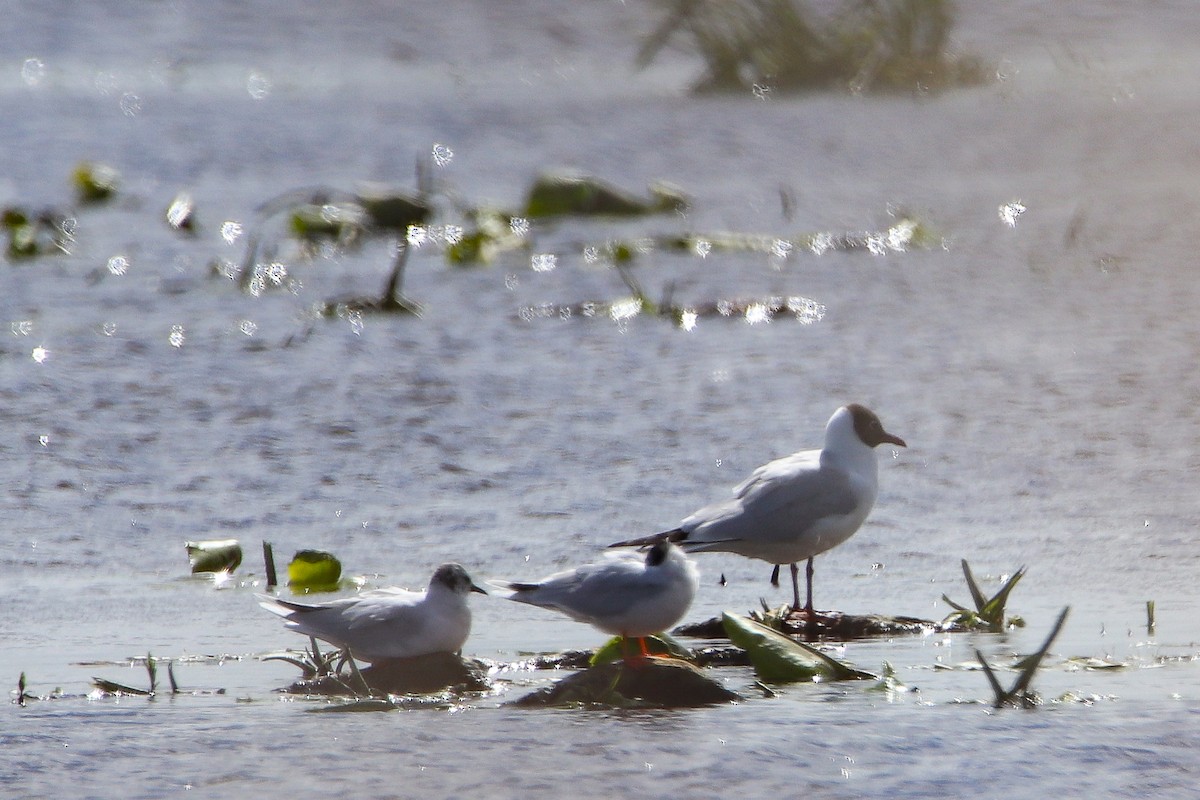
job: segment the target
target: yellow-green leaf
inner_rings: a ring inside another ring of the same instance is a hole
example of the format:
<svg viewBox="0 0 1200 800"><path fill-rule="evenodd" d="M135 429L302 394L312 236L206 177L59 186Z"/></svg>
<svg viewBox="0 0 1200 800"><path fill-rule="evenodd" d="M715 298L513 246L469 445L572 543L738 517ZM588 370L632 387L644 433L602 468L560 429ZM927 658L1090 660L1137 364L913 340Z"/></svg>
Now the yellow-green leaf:
<svg viewBox="0 0 1200 800"><path fill-rule="evenodd" d="M288 568L289 587L295 591L324 592L335 591L339 588L342 567L340 561L330 553L316 550L303 550L296 553Z"/></svg>

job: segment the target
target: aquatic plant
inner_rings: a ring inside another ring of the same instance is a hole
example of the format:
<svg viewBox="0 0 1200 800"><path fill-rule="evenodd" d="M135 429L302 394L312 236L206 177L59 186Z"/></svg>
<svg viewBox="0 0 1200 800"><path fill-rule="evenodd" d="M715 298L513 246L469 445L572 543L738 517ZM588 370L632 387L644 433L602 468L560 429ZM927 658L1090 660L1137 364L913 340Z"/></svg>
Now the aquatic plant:
<svg viewBox="0 0 1200 800"><path fill-rule="evenodd" d="M651 656L659 655L686 661L692 661L694 656L690 650L666 633L643 637L648 651ZM615 636L595 651L589 660L589 666L594 666L612 661L624 659L629 651L630 643L625 637Z"/></svg>
<svg viewBox="0 0 1200 800"><path fill-rule="evenodd" d="M83 204L96 204L110 200L116 195L120 179L119 171L107 164L88 162L82 162L77 165L72 174L72 181L78 201Z"/></svg>
<svg viewBox="0 0 1200 800"><path fill-rule="evenodd" d="M994 693L993 707L998 709L1006 706L1028 708L1032 708L1039 704L1039 699L1030 692L1030 685L1042 661L1061 630L1070 610L1069 606L1064 608L1042 646L1033 654L1021 660L1018 666L1018 676L1012 687L1006 690L1001 687L995 672L978 648L974 649L976 656Z"/></svg>
<svg viewBox="0 0 1200 800"><path fill-rule="evenodd" d="M338 591L341 584L342 565L335 555L328 552L315 550L301 550L296 553L287 568L289 587L294 591L309 593Z"/></svg>
<svg viewBox="0 0 1200 800"><path fill-rule="evenodd" d="M975 630L982 629L994 632L1002 631L1006 625L1012 627L1024 627L1024 620L1018 617L1005 618L1006 605L1009 595L1026 572L1026 568L1022 566L1008 578L995 595L989 598L985 597L978 585L966 560L962 558L961 565L976 609L972 610L949 599L944 593L941 598L955 610L945 618L941 624L942 629Z"/></svg>
<svg viewBox="0 0 1200 800"><path fill-rule="evenodd" d="M267 589L272 589L278 585L278 580L273 550L273 546L270 542L263 540L262 545Z"/></svg>
<svg viewBox="0 0 1200 800"><path fill-rule="evenodd" d="M243 557L242 548L237 540L214 540L195 542L186 542L185 546L189 559L192 574L203 573L230 573L240 565Z"/></svg>
<svg viewBox="0 0 1200 800"><path fill-rule="evenodd" d="M789 91L831 89L854 91L934 91L984 82L988 71L978 58L950 55L949 41L954 22L953 0L852 0L829 13L801 0L678 0L672 3L658 27L644 38L636 63L644 68L672 41L683 38L683 49L702 58L707 70L695 87L698 91L754 90L760 97L772 90Z"/></svg>
<svg viewBox="0 0 1200 800"><path fill-rule="evenodd" d="M335 650L329 653L322 653L316 638L310 636L310 647L298 655L292 652L268 654L262 657L261 661L282 661L292 664L301 670L304 679L321 678L339 673L350 655L346 652L341 650Z"/></svg>
<svg viewBox="0 0 1200 800"><path fill-rule="evenodd" d="M649 187L650 198L645 200L634 196L594 176L571 173L547 173L536 178L528 193L523 213L526 218L536 218L571 215L634 216L687 210L689 203L682 191L676 187L662 183L653 184Z"/></svg>
<svg viewBox="0 0 1200 800"><path fill-rule="evenodd" d="M876 679L874 675L856 669L837 660L815 648L791 638L749 618L727 612L721 616L725 631L733 643L747 652L757 675L764 681L776 683L822 680L853 680Z"/></svg>
<svg viewBox="0 0 1200 800"><path fill-rule="evenodd" d="M73 237L71 231L72 224L64 214L48 209L37 214L19 207L6 207L0 214L0 224L6 236L5 255L9 261L21 261L44 255L57 254L69 254Z"/></svg>
<svg viewBox="0 0 1200 800"><path fill-rule="evenodd" d="M92 685L101 692L118 696L125 695L152 697L156 695L157 687L157 661L149 652L144 659L144 664L147 669L149 688L145 690L123 684L103 678L93 676ZM174 676L171 662L168 662L168 673L170 677L171 694L178 694L178 688Z"/></svg>

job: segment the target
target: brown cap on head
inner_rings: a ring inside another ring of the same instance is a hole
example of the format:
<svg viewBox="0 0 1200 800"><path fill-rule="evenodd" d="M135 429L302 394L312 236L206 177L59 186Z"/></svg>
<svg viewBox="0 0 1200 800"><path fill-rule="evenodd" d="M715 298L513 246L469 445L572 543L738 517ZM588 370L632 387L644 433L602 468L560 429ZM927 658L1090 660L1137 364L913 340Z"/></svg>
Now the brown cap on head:
<svg viewBox="0 0 1200 800"><path fill-rule="evenodd" d="M846 407L851 413L853 420L855 431L860 439L871 448L884 443L888 443L903 447L907 446L904 440L886 431L876 414L864 406L857 404L851 404Z"/></svg>

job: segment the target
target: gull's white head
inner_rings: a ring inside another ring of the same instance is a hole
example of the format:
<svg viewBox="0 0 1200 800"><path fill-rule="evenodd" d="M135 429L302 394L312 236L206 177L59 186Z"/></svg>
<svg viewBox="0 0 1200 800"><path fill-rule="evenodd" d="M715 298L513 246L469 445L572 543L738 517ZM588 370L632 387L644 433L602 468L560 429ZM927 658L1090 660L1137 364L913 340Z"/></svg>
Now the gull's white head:
<svg viewBox="0 0 1200 800"><path fill-rule="evenodd" d="M462 566L456 563L447 563L438 567L431 578L429 586L430 590L448 590L454 594L465 595L474 592L486 594L484 590L476 585Z"/></svg>

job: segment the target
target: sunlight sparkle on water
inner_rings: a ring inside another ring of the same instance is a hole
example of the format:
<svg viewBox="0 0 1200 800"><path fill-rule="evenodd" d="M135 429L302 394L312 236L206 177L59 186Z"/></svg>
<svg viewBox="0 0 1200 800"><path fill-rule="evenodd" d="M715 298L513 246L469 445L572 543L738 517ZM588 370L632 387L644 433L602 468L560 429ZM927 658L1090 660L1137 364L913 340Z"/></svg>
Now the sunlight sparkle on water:
<svg viewBox="0 0 1200 800"><path fill-rule="evenodd" d="M914 239L916 231L916 223L910 220L904 220L889 228L886 233L886 243L889 249L899 252L904 252Z"/></svg>
<svg viewBox="0 0 1200 800"><path fill-rule="evenodd" d="M695 311L685 310L680 315L680 327L684 330L689 332L695 329L698 321L698 316Z"/></svg>
<svg viewBox="0 0 1200 800"><path fill-rule="evenodd" d="M127 272L130 265L129 259L125 256L121 255L116 255L109 258L107 262L107 268L110 273L118 276L123 275Z"/></svg>
<svg viewBox="0 0 1200 800"><path fill-rule="evenodd" d="M515 235L519 237L524 237L528 235L530 231L530 224L528 219L521 217L513 217L509 223L510 231Z"/></svg>
<svg viewBox="0 0 1200 800"><path fill-rule="evenodd" d="M826 306L810 298L799 296L787 298L786 306L796 317L801 324L812 324L821 320L825 316Z"/></svg>
<svg viewBox="0 0 1200 800"><path fill-rule="evenodd" d="M181 325L173 325L170 333L168 337L168 342L172 347L179 348L185 343L185 336L184 327Z"/></svg>
<svg viewBox="0 0 1200 800"><path fill-rule="evenodd" d="M251 73L248 77L246 83L246 89L251 98L257 100L261 100L268 96L272 88L272 82L265 76L259 73Z"/></svg>
<svg viewBox="0 0 1200 800"><path fill-rule="evenodd" d="M239 223L231 220L225 222L221 225L220 232L222 237L227 244L233 244L243 233L243 226Z"/></svg>
<svg viewBox="0 0 1200 800"><path fill-rule="evenodd" d="M431 154L434 162L438 167L443 167L449 164L454 155L453 151L447 146L436 142L433 146Z"/></svg>
<svg viewBox="0 0 1200 800"><path fill-rule="evenodd" d="M747 323L753 325L764 323L769 323L771 320L771 311L765 303L753 303L746 307L744 316Z"/></svg>
<svg viewBox="0 0 1200 800"><path fill-rule="evenodd" d="M534 254L531 259L531 268L536 272L549 272L555 269L557 265L557 257L553 254Z"/></svg>
<svg viewBox="0 0 1200 800"><path fill-rule="evenodd" d="M814 255L822 255L833 247L835 239L831 233L826 232L820 233L813 236L809 244L809 248Z"/></svg>
<svg viewBox="0 0 1200 800"><path fill-rule="evenodd" d="M642 306L641 301L636 298L627 298L612 303L610 309L610 315L613 320L620 322L626 321L636 316L641 312Z"/></svg>
<svg viewBox="0 0 1200 800"><path fill-rule="evenodd" d="M697 240L694 244L694 252L702 258L706 258L712 249L712 243L706 240Z"/></svg>
<svg viewBox="0 0 1200 800"><path fill-rule="evenodd" d="M258 329L258 325L250 319L244 319L239 324L238 328L240 332L248 337L254 336Z"/></svg>
<svg viewBox="0 0 1200 800"><path fill-rule="evenodd" d="M34 88L38 86L44 81L46 70L44 63L39 58L27 58L22 65L21 74L22 79L29 87Z"/></svg>
<svg viewBox="0 0 1200 800"><path fill-rule="evenodd" d="M31 358L37 363L41 364L45 362L49 356L49 352L44 346L36 346L31 353Z"/></svg>
<svg viewBox="0 0 1200 800"><path fill-rule="evenodd" d="M133 117L142 111L142 100L137 94L130 92L126 92L122 97L119 104L122 111L126 116Z"/></svg>
<svg viewBox="0 0 1200 800"><path fill-rule="evenodd" d="M11 330L14 335L27 336L31 334L33 330L33 324L32 320L19 320L11 323Z"/></svg>
<svg viewBox="0 0 1200 800"><path fill-rule="evenodd" d="M1019 201L1014 201L1000 206L998 212L1001 221L1009 227L1015 227L1018 218L1026 211L1026 207Z"/></svg>

